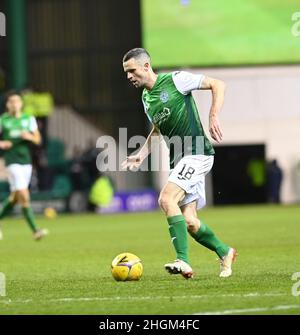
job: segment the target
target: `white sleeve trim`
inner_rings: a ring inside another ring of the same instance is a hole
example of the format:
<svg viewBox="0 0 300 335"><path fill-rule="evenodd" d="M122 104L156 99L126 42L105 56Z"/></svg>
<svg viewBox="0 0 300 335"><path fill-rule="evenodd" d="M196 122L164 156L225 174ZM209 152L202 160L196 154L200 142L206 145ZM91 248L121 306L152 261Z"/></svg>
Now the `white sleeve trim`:
<svg viewBox="0 0 300 335"><path fill-rule="evenodd" d="M178 91L184 95L188 95L191 91L195 90L200 89L204 76L203 74L193 74L189 72L183 71L172 72L172 78L175 85Z"/></svg>
<svg viewBox="0 0 300 335"><path fill-rule="evenodd" d="M29 131L33 132L37 130L38 128L37 122L35 118L36 117L31 116L30 119L29 127Z"/></svg>

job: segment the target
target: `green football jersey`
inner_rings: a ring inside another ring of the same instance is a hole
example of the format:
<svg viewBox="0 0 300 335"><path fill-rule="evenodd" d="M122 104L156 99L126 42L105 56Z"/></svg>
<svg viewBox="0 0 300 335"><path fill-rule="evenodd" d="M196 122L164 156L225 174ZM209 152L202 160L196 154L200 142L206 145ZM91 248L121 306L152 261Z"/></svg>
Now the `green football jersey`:
<svg viewBox="0 0 300 335"><path fill-rule="evenodd" d="M156 127L164 137L170 150L170 165L172 169L183 156L200 154L207 155L214 155L214 150L211 143L206 136L203 127L201 123L196 105L191 93L191 89L184 90L184 86L189 80L189 75L198 78L194 75L184 72L159 74L154 86L151 90L144 89L142 96L145 111L149 119ZM178 143L178 140L172 141L173 138L181 139L181 148L179 144L174 145L171 143ZM174 81L178 75L181 81L176 81L177 87ZM196 90L199 86L199 79L198 83L194 84ZM179 92L179 84L183 87Z"/></svg>
<svg viewBox="0 0 300 335"><path fill-rule="evenodd" d="M19 118L12 116L8 113L3 113L0 118L0 131L2 134L2 140L7 140L12 142L13 146L9 149L4 151L4 157L6 165L15 164L31 164L31 155L30 151L29 142L21 138L21 133L24 131L29 131L34 132L37 128L37 124L35 118L26 114L22 113Z"/></svg>

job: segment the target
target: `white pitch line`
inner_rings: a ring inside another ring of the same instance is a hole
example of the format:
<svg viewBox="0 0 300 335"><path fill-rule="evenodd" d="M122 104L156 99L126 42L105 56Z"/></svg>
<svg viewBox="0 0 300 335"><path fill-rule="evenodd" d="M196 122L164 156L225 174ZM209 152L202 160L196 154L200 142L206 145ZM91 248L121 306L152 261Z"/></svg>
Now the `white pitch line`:
<svg viewBox="0 0 300 335"><path fill-rule="evenodd" d="M300 305L277 305L279 306L269 307L263 307L244 309L236 309L219 311L215 311L203 312L195 313L192 315L224 315L233 314L246 313L257 312L276 311L283 310L296 309L300 309Z"/></svg>
<svg viewBox="0 0 300 335"><path fill-rule="evenodd" d="M282 296L287 296L287 294L273 292L267 293L251 292L253 293L241 294L236 294L208 295L201 295L169 296L147 296L123 297L119 296L111 297L82 297L74 298L76 297L56 298L46 300L49 302L68 302L89 301L113 301L136 300L136 301L143 300L150 300L173 299L196 299L213 298L228 297L249 298L264 297L271 296L269 297ZM19 303L24 303L24 304L36 301L34 299L26 299L22 300L22 299L13 300L9 299L3 300L0 299L0 303L4 304ZM41 301L37 299L37 301Z"/></svg>

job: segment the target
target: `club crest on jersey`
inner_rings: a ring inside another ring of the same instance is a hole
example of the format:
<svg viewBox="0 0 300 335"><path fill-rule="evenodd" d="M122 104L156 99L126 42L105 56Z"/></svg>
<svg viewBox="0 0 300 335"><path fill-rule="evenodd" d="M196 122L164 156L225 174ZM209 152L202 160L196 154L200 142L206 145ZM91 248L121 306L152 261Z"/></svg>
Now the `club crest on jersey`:
<svg viewBox="0 0 300 335"><path fill-rule="evenodd" d="M169 100L169 96L167 92L166 91L162 91L160 94L160 100L164 103L165 103Z"/></svg>

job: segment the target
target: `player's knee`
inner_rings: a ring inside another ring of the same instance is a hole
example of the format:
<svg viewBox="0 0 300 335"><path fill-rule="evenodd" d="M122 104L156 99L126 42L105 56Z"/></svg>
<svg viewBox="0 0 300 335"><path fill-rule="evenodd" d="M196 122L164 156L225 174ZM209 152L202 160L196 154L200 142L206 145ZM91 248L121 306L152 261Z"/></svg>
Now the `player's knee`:
<svg viewBox="0 0 300 335"><path fill-rule="evenodd" d="M26 191L19 191L17 196L19 204L21 204L22 207L25 207L29 205L29 201L30 201L29 197L29 193Z"/></svg>
<svg viewBox="0 0 300 335"><path fill-rule="evenodd" d="M14 204L16 204L18 201L17 195L15 191L14 193L12 193L9 197L9 201Z"/></svg>
<svg viewBox="0 0 300 335"><path fill-rule="evenodd" d="M172 202L171 198L169 194L165 192L162 192L159 197L158 202L159 205L161 209L165 212L167 212L169 207L171 206Z"/></svg>
<svg viewBox="0 0 300 335"><path fill-rule="evenodd" d="M200 226L200 220L197 218L193 216L187 216L189 217L185 217L186 222L189 233L195 233L199 230Z"/></svg>

